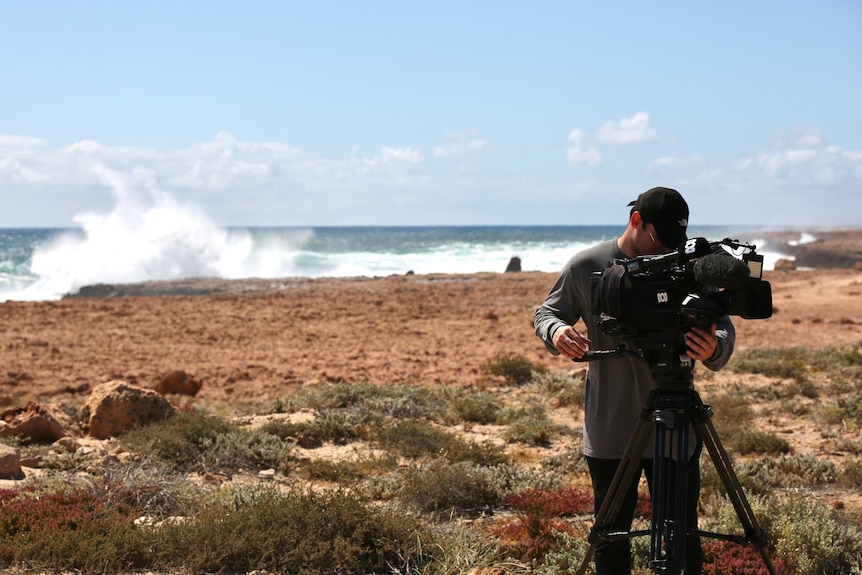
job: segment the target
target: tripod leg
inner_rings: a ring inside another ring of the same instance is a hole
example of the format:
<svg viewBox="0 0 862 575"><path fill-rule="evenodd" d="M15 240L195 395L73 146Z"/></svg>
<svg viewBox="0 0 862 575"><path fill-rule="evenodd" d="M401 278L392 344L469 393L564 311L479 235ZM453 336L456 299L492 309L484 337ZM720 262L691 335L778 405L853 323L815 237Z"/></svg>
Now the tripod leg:
<svg viewBox="0 0 862 575"><path fill-rule="evenodd" d="M770 574L777 575L767 551L768 539L765 532L759 525L752 509L745 496L738 478L732 468L728 454L722 445L715 429L710 419L711 411L701 403L694 423L701 434L712 461L739 518L747 539L757 548Z"/></svg>
<svg viewBox="0 0 862 575"><path fill-rule="evenodd" d="M595 517L595 521L588 538L590 545L576 575L583 575L592 559L598 543L607 537L608 530L619 513L625 497L625 491L640 471L641 455L648 440L651 423L648 415L652 412L645 409L631 437L603 502Z"/></svg>
<svg viewBox="0 0 862 575"><path fill-rule="evenodd" d="M658 573L683 573L686 563L687 523L689 440L689 413L685 404L677 404L678 394L667 397L658 396L655 417L656 427L653 467L650 555L650 568ZM672 409L659 409L663 406Z"/></svg>

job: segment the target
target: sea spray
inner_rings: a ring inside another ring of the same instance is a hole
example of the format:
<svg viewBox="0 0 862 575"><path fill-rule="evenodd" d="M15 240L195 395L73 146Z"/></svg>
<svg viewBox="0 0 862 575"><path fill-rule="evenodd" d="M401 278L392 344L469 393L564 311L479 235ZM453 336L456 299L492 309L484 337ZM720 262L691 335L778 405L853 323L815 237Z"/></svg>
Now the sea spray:
<svg viewBox="0 0 862 575"><path fill-rule="evenodd" d="M215 225L196 207L176 202L167 194L151 188L147 189L148 197L132 191L113 174L101 172L111 185L118 202L108 214L90 212L77 215L74 219L80 228L57 234L49 240L33 248L30 266L31 284L7 294L7 298L32 300L55 299L78 290L81 286L99 283L125 283L198 277L215 277L231 279L246 277L276 277L290 271L296 247L274 240L256 248L248 230L221 228ZM301 244L310 232L299 232L292 237ZM13 286L18 288L22 282L20 276Z"/></svg>
<svg viewBox="0 0 862 575"><path fill-rule="evenodd" d="M215 225L195 206L174 201L170 196L151 185L136 188L128 186L115 174L103 172L103 178L113 190L117 200L110 213L82 213L75 217L76 229L0 230L0 300L52 300L77 291L85 285L210 277L230 279L250 278L379 276L413 273L417 274L503 272L512 256L520 257L524 271L558 272L571 255L600 241L619 236L624 226L453 226L405 227L226 228ZM704 236L711 241L738 236L725 227L689 228L689 236ZM767 270L781 254L760 249L767 259Z"/></svg>

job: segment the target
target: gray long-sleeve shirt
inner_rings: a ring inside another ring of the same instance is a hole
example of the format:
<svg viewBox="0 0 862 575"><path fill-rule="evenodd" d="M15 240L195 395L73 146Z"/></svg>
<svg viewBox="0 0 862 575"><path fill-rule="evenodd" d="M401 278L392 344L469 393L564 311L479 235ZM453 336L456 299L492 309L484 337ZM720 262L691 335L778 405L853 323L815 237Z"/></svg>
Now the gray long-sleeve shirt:
<svg viewBox="0 0 862 575"><path fill-rule="evenodd" d="M641 358L628 356L589 362L586 384L584 434L584 454L591 457L609 459L620 459L623 455L651 391L657 386L648 363ZM576 324L582 318L587 326L592 350L615 350L623 341L619 335L607 335L599 328L591 308L591 279L593 272L603 271L613 260L626 258L615 239L605 241L576 254L567 262L543 304L535 312L535 331L552 354L559 354L552 342L553 333L561 326ZM718 370L726 364L732 354L735 340L735 330L729 318L725 316L717 322L718 345L714 356L703 363L711 370ZM652 443L648 443L649 449L641 456L652 457Z"/></svg>

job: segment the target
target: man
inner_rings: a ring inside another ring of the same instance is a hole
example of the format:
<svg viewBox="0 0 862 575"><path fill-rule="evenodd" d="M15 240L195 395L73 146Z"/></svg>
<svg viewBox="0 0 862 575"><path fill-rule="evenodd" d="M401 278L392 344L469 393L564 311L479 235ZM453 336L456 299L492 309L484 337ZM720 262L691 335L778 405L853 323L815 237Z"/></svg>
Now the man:
<svg viewBox="0 0 862 575"><path fill-rule="evenodd" d="M615 350L622 342L621 336L603 334L591 309L590 280L593 272L604 271L614 259L629 259L644 255L668 253L685 242L689 213L688 205L676 190L657 186L641 194L632 203L628 224L620 237L605 241L574 255L564 267L546 300L535 312L535 331L550 352L571 359L581 359L589 349ZM590 362L586 382L584 434L584 451L592 479L596 513L600 507L650 394L657 387L649 366L642 358L628 356ZM723 317L708 329L692 328L686 335L686 354L715 371L724 366L732 354L736 333L728 317ZM629 539L613 542L601 542L596 547L595 561L597 575L629 575L631 571L631 555ZM696 529L699 489L699 448L688 464L688 527ZM637 500L637 480L630 486L620 486L626 497L612 528L621 531L630 531ZM685 575L701 574L702 556L699 537L687 538ZM653 447L651 443L641 462L647 480L651 481ZM574 326L582 318L586 326L586 333Z"/></svg>

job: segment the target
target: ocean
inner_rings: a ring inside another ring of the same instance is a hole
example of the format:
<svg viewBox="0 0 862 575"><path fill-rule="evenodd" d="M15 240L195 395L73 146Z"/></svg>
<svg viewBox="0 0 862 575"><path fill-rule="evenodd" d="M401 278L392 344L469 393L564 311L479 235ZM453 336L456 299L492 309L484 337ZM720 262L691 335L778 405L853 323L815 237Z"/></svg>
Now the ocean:
<svg viewBox="0 0 862 575"><path fill-rule="evenodd" d="M224 228L185 218L173 223L165 220L140 222L136 225L85 225L78 228L0 229L0 301L18 300L43 301L59 299L87 285L210 277L229 279L255 278L380 276L406 274L504 272L511 258L519 257L523 271L557 272L574 252L603 240L618 236L623 226L311 227ZM714 242L729 237L755 243L766 258L765 269L771 269L776 259L789 256L762 248L756 231L735 230L725 226L689 227L689 237L704 237Z"/></svg>

